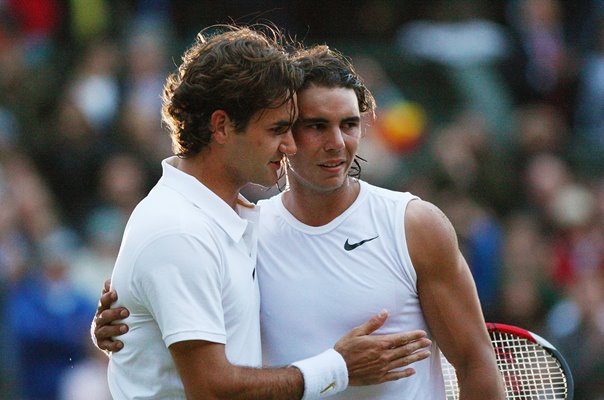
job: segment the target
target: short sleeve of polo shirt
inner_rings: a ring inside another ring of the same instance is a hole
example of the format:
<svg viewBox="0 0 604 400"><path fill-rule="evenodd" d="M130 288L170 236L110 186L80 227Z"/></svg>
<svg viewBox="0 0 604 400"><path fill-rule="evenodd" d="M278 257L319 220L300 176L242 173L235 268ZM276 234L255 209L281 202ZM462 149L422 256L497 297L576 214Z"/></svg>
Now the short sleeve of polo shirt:
<svg viewBox="0 0 604 400"><path fill-rule="evenodd" d="M146 307L158 325L167 348L174 343L187 340L203 340L226 344L226 335L221 295L222 277L222 270L218 248L211 239L202 241L195 236L180 233L166 235L155 239L143 248L135 262L132 279L133 292L142 305Z"/></svg>

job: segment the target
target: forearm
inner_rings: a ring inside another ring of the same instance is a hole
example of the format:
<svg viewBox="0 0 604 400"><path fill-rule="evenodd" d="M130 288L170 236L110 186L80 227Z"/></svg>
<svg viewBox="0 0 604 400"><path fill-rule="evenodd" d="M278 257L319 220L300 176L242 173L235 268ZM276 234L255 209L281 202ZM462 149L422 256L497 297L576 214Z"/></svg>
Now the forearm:
<svg viewBox="0 0 604 400"><path fill-rule="evenodd" d="M459 385L460 393L459 400L504 400L505 396L502 377L497 368L490 363L486 363L485 365L481 364L470 368L466 368L457 372L457 376Z"/></svg>
<svg viewBox="0 0 604 400"><path fill-rule="evenodd" d="M187 399L210 399L214 400L225 399L241 400L254 399L286 400L295 399L301 399L304 391L304 381L301 373L296 367L282 368L250 368L246 367L230 366L223 376L220 383L199 392L187 391Z"/></svg>
<svg viewBox="0 0 604 400"><path fill-rule="evenodd" d="M293 363L294 366L283 368L253 368L234 365L227 360L224 350L224 345L218 343L199 341L184 341L173 344L170 348L188 399L304 399L309 400L327 396L345 389L348 383L348 377L345 360L335 351L330 349L316 356Z"/></svg>

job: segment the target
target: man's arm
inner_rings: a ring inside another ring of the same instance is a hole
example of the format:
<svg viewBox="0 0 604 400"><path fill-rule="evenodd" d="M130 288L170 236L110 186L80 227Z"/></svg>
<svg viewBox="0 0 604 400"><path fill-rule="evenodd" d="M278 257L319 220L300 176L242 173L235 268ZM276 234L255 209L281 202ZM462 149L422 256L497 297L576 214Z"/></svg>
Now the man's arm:
<svg viewBox="0 0 604 400"><path fill-rule="evenodd" d="M413 200L408 205L405 218L405 229L410 256L417 274L418 294L425 319L436 341L449 361L455 367L459 384L461 400L480 399L505 399L502 377L497 368L494 354L486 328L475 285L469 268L459 249L455 231L450 222L442 212L432 204L419 200Z"/></svg>
<svg viewBox="0 0 604 400"><path fill-rule="evenodd" d="M184 341L173 344L169 348L176 365L184 386L187 399L258 399L302 399L304 388L303 376L300 371L295 367L274 369L250 368L235 366L228 361L225 354L225 345L204 341Z"/></svg>
<svg viewBox="0 0 604 400"><path fill-rule="evenodd" d="M296 367L272 368L252 368L235 366L226 359L224 345L205 341L184 341L173 344L169 348L183 382L188 399L300 399L304 393L304 377ZM393 369L406 366L410 363L426 357L426 353L416 353L430 341L420 339L425 335L422 331L378 337L366 336L369 331L373 332L385 322L385 316L381 315L354 329L337 343L335 347L353 371L351 384L372 384L395 380L410 376L415 372L411 368L400 371L392 371ZM321 392L326 396L337 392L327 383Z"/></svg>
<svg viewBox="0 0 604 400"><path fill-rule="evenodd" d="M411 367L398 371L392 370L406 367L417 361L427 358L430 353L424 349L431 344L423 331L416 331L386 335L369 335L386 322L387 312L374 317L365 323L353 329L336 343L334 348L344 359L347 365L349 385L370 385L405 378L416 373ZM278 368L264 369L236 367L229 363L225 366L224 345L202 341L187 341L174 344L169 348L184 381L190 379L194 385L210 386L222 393L230 393L243 386L247 388L245 392L251 398L255 397L251 395L257 388L259 398L272 398L266 392L269 386L273 394L290 393L293 399L300 389L298 379L301 375L297 368ZM120 351L123 346L122 342L112 338L127 332L127 325L117 321L122 320L127 310L123 308L110 309L111 304L117 300L117 292L109 290L110 282L106 281L91 328L94 342L100 350L111 352ZM219 374L209 374L198 371L194 372L189 366L195 364L189 360L193 353L202 353L208 350L207 359L216 358L216 367L211 367L211 372L224 371ZM215 375L219 378L218 386L199 381L199 376L212 380ZM235 380L228 382L223 377L228 375Z"/></svg>

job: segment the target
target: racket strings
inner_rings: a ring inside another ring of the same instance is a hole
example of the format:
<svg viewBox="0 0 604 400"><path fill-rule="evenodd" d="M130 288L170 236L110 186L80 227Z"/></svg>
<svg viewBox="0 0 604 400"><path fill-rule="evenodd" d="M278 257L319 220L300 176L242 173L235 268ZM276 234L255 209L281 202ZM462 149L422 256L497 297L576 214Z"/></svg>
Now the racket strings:
<svg viewBox="0 0 604 400"><path fill-rule="evenodd" d="M499 369L505 384L507 399L525 400L566 399L568 392L568 383L562 367L557 359L539 345L525 339L506 333L494 331L490 333ZM448 400L456 400L460 395L454 368L441 354L442 365L446 396Z"/></svg>

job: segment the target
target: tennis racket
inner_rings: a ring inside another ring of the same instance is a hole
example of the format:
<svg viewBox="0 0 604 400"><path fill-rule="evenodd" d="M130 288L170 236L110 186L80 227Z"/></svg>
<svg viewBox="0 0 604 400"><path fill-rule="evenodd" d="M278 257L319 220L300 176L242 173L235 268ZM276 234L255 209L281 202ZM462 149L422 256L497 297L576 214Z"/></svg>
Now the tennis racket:
<svg viewBox="0 0 604 400"><path fill-rule="evenodd" d="M496 357L498 367L505 385L507 399L528 400L562 399L573 400L573 382L570 370L565 360L555 347L540 336L518 327L496 323L486 323ZM447 400L457 400L459 396L459 389L454 368L441 353L441 362L445 384L446 396Z"/></svg>

